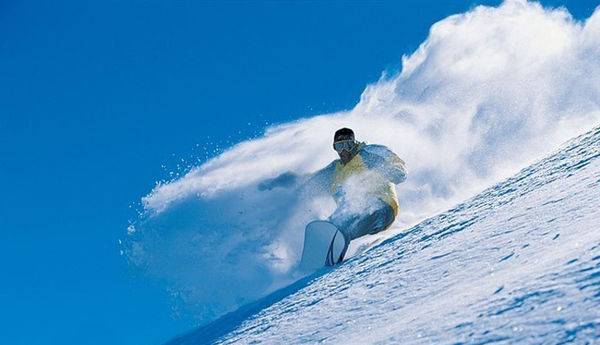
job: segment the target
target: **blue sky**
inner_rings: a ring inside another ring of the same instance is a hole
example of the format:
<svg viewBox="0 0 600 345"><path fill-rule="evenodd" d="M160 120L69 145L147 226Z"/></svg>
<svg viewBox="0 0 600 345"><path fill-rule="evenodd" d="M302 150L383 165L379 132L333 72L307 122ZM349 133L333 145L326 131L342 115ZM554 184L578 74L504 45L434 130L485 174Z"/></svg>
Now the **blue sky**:
<svg viewBox="0 0 600 345"><path fill-rule="evenodd" d="M139 1L96 1L29 2L3 1L0 5L0 171L4 192L0 202L0 294L2 331L0 342L14 344L157 344L194 326L189 316L173 317L170 299L161 282L150 281L130 270L119 254L118 239L123 237L128 220L136 215L131 206L151 190L157 180L165 179L181 160L204 159L204 148L224 147L260 133L265 125L352 107L367 83L377 80L383 70L398 70L401 54L412 52L425 38L431 24L453 13L463 12L477 4L496 4L500 1L423 1L360 3L327 2L216 3ZM596 4L592 1L543 1L545 5L565 4L577 18L588 17Z"/></svg>

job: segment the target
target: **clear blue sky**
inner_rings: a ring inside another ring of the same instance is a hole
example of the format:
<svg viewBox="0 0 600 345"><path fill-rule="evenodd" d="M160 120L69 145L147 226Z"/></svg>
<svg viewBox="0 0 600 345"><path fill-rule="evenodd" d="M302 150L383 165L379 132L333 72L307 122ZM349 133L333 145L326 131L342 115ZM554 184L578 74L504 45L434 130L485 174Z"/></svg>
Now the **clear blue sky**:
<svg viewBox="0 0 600 345"><path fill-rule="evenodd" d="M352 108L367 83L377 80L383 70L398 70L401 54L413 51L425 38L431 23L481 3L496 4L500 1L429 0L397 2L279 2L259 3L231 2L223 4L189 1L15 1L0 1L0 176L2 184L0 203L0 344L158 344L192 327L190 317L173 318L169 298L160 282L152 282L131 273L120 255L117 240L124 236L127 221L135 216L130 206L151 190L157 180L168 178L180 158L203 157L201 148L225 147L259 133L266 123L276 123L324 112ZM591 15L595 1L543 1L550 5L564 4L579 18Z"/></svg>

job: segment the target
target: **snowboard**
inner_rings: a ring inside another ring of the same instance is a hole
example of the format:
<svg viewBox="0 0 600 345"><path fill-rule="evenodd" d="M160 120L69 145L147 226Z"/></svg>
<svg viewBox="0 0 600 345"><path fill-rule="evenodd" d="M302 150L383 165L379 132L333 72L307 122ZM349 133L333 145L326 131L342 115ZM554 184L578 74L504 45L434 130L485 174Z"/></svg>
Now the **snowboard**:
<svg viewBox="0 0 600 345"><path fill-rule="evenodd" d="M325 266L332 266L341 261L343 252L345 248L345 238L341 231L332 223L325 221L313 221L306 226L303 250L299 268L304 271L313 271L321 268Z"/></svg>

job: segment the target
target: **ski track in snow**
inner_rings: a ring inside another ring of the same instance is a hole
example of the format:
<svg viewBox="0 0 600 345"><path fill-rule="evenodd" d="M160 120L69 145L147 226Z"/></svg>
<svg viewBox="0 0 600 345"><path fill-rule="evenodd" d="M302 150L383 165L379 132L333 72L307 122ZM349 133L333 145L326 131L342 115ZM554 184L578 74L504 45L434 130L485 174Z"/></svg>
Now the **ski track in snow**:
<svg viewBox="0 0 600 345"><path fill-rule="evenodd" d="M557 153L523 170L513 177L446 212L425 221L333 269L326 269L225 316L202 328L174 340L170 344L199 344L203 343L238 344L364 343L375 344L393 343L408 344L488 344L527 344L600 343L600 147L600 126L587 134L573 140Z"/></svg>

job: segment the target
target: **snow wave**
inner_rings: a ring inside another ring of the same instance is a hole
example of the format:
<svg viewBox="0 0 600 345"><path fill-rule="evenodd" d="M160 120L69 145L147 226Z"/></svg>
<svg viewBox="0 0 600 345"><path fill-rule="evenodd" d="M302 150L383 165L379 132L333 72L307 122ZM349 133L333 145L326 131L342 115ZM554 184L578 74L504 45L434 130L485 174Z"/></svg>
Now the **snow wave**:
<svg viewBox="0 0 600 345"><path fill-rule="evenodd" d="M304 224L312 219L326 216L335 207L330 199L301 200L294 188L303 177L328 164L336 156L330 148L333 131L342 126L352 127L360 140L387 145L408 163L409 180L397 188L402 207L401 215L395 226L399 230L447 208L504 178L559 147L564 141L593 127L600 119L600 10L583 22L575 21L565 9L550 9L522 0L511 0L497 7L478 7L466 13L451 16L433 25L428 38L414 53L402 58L402 71L395 76L383 75L380 81L367 87L353 110L317 116L269 128L262 137L240 143L217 157L195 168L178 180L157 185L142 201L146 211L131 227L123 249L132 264L143 269L151 276L168 280L174 292L204 324L293 280L293 269L300 255ZM261 188L265 181L278 177L277 188Z"/></svg>
<svg viewBox="0 0 600 345"><path fill-rule="evenodd" d="M206 326L172 340L168 345L211 344L341 344L345 343L368 344L594 344L600 336L600 232L596 231L600 216L600 126L572 141L558 152L524 169L517 174L447 211L424 221L367 252L335 268L319 272L225 316Z"/></svg>

